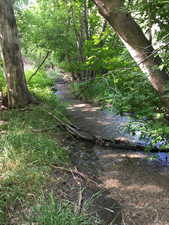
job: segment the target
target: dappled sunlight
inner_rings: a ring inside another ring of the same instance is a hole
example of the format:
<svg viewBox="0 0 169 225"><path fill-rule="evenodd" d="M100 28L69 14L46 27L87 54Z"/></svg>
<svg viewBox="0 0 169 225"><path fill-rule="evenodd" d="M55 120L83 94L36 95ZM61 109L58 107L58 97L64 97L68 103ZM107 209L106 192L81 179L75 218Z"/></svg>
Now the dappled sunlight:
<svg viewBox="0 0 169 225"><path fill-rule="evenodd" d="M108 121L104 120L106 121L102 120L97 120L97 124L103 125L104 126L108 125L112 125L112 122Z"/></svg>
<svg viewBox="0 0 169 225"><path fill-rule="evenodd" d="M91 107L93 108L88 108L82 109L82 112L95 112L99 109L96 107Z"/></svg>
<svg viewBox="0 0 169 225"><path fill-rule="evenodd" d="M120 180L121 179L116 179L112 177L106 176L108 177L102 177L103 184L105 188L109 189L114 188L121 188L118 190L122 189L120 190L127 193L129 191L143 192L152 193L158 193L163 192L163 188L159 187L159 185L147 184L143 185L135 184L131 184L127 186L121 183Z"/></svg>
<svg viewBox="0 0 169 225"><path fill-rule="evenodd" d="M98 108L100 107L89 107L88 104L73 104L67 107L67 108L71 110L74 110L75 112L75 110L80 108L82 112L95 112L100 109Z"/></svg>
<svg viewBox="0 0 169 225"><path fill-rule="evenodd" d="M147 157L146 155L139 153L141 154L137 153L133 152L134 153L112 153L100 155L100 157L104 159L109 158L107 159L113 158L111 159L115 158L115 159L119 158L123 158L124 160L128 158L143 159Z"/></svg>
<svg viewBox="0 0 169 225"><path fill-rule="evenodd" d="M134 152L130 152L119 150L114 150L97 147L96 146L95 150L99 158L99 166L102 168L100 178L102 182L102 186L106 188L109 192L109 196L111 196L111 198L119 201L123 211L123 220L124 224L128 224L135 225L133 224L143 225L141 224L150 225L168 225L169 223L164 221L168 221L168 204L169 200L168 189L168 173L161 175L159 171L153 165L153 164L146 160L147 156L141 153Z"/></svg>
<svg viewBox="0 0 169 225"><path fill-rule="evenodd" d="M74 104L71 106L69 107L76 108L80 108L88 106L85 104L80 103L82 104Z"/></svg>
<svg viewBox="0 0 169 225"><path fill-rule="evenodd" d="M104 179L103 177L103 183L104 187L108 189L113 188L119 188L121 185L120 181L117 179L110 178L105 180Z"/></svg>
<svg viewBox="0 0 169 225"><path fill-rule="evenodd" d="M4 120L0 120L0 126L5 125L8 123L8 122Z"/></svg>
<svg viewBox="0 0 169 225"><path fill-rule="evenodd" d="M132 184L134 185L130 185L124 188L124 190L137 191L142 191L150 193L158 193L163 191L164 190L157 185L153 185L149 184L143 185Z"/></svg>

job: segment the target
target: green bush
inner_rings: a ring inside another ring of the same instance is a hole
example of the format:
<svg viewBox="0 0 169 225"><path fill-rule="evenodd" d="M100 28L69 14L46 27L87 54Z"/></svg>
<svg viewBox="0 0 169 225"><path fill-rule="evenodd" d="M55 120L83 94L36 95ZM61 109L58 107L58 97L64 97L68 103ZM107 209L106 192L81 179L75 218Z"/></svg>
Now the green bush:
<svg viewBox="0 0 169 225"><path fill-rule="evenodd" d="M46 72L43 70L39 70L35 76L34 75L30 81L29 80L29 79L33 73L33 71L31 70L27 71L26 72L26 77L29 82L28 81L28 86L31 88L39 88L43 89L43 88L52 86L53 84L53 80L48 78Z"/></svg>

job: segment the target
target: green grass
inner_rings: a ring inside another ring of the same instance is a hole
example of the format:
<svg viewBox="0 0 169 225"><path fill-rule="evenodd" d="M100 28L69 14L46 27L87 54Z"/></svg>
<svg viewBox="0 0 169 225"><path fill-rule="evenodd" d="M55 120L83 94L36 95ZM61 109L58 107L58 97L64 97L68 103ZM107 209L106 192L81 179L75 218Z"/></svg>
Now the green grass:
<svg viewBox="0 0 169 225"><path fill-rule="evenodd" d="M68 201L60 202L55 199L52 194L49 194L47 202L43 196L38 202L37 206L33 207L31 213L32 217L28 220L31 224L44 225L91 225L93 224L92 219L95 219L93 218L87 218L87 215L78 215L74 213L74 210L72 204Z"/></svg>
<svg viewBox="0 0 169 225"><path fill-rule="evenodd" d="M48 114L48 110L61 118L64 117L64 106L60 104L56 96L52 93L48 87L44 85L45 81L39 79L43 79L44 75L38 78L43 85L40 88L40 84L31 85L31 89L42 103L38 105L32 105L24 109L19 109L4 111L0 112L0 155L0 224L3 225L10 224L9 220L13 217L12 212L23 204L26 204L34 201L34 196L39 197L49 177L51 166L53 163L66 166L69 162L68 153L56 143L55 132L60 132L57 126L57 121ZM42 130L50 128L45 132ZM46 84L49 85L50 81Z"/></svg>
<svg viewBox="0 0 169 225"><path fill-rule="evenodd" d="M0 198L0 224L3 224L3 218L6 217L4 209L12 204L13 206L18 199L22 200L35 193L37 196L40 189L41 189L45 181L48 176L51 164L56 163L60 165L65 164L69 162L68 156L66 151L59 146L51 135L54 131L50 131L45 133L37 132L33 132L39 129L50 128L54 128L57 133L56 122L45 112L43 112L43 108L46 108L46 105L44 105L34 107L28 109L32 110L30 111L21 112L14 110L10 112L5 112L1 113L1 118L8 123L0 128L5 133L0 136L0 170L1 178L0 191L1 189Z"/></svg>

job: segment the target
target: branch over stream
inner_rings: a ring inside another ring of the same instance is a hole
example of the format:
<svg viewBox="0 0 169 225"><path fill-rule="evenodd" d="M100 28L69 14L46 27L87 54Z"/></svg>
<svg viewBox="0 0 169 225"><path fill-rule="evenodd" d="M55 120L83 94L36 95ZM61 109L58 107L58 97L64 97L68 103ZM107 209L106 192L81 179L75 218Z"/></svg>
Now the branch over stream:
<svg viewBox="0 0 169 225"><path fill-rule="evenodd" d="M66 121L62 120L55 115L50 112L47 113L54 118L59 124L62 128L64 128L67 132L75 137L85 141L93 142L92 143L107 147L111 147L114 149L123 149L127 150L144 151L148 149L144 146L136 143L135 144L124 138L118 138L110 139L99 136L93 135L91 134L87 131L82 130L78 127L69 121ZM166 148L162 148L160 149L154 146L153 146L148 150L151 152L165 152L169 151L169 149Z"/></svg>

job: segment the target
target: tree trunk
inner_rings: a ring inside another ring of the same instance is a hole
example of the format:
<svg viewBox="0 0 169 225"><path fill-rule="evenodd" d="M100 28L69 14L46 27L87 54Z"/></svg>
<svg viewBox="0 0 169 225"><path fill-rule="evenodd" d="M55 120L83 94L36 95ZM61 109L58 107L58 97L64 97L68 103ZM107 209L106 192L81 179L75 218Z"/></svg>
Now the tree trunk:
<svg viewBox="0 0 169 225"><path fill-rule="evenodd" d="M34 99L29 92L26 83L22 58L21 53L18 36L17 27L11 0L0 0L0 43L1 45L3 58L6 77L8 89L8 105L10 108L15 107L23 106L33 102L35 100Z"/></svg>
<svg viewBox="0 0 169 225"><path fill-rule="evenodd" d="M84 17L83 15L84 19L84 28L86 36L86 40L89 40L90 39L89 34L89 30L88 15L88 10L87 3L88 5L88 0L85 0L84 3L84 7L83 5L84 9L83 8L84 13L83 11Z"/></svg>
<svg viewBox="0 0 169 225"><path fill-rule="evenodd" d="M162 62L159 56L154 56L153 52L154 50L150 42L145 36L139 25L134 21L129 12L126 11L124 4L124 0L93 0L99 11L102 16L107 20L118 35L126 47L133 58L139 66L144 73L146 73L152 85L160 95L162 100L164 101L169 110L169 98L163 96L167 93L166 90L167 84L169 80L169 75L165 69L161 70L160 71L159 66Z"/></svg>

